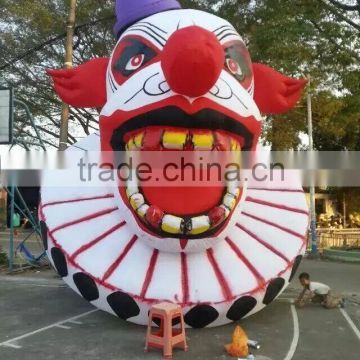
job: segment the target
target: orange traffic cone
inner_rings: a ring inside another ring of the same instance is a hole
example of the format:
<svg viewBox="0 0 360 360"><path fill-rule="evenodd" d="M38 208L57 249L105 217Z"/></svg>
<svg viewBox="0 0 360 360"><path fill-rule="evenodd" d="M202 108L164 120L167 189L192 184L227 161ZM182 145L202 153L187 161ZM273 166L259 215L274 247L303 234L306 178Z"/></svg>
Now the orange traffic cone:
<svg viewBox="0 0 360 360"><path fill-rule="evenodd" d="M239 326L237 326L233 334L232 339L232 343L224 346L227 352L230 356L239 358L240 357L247 357L249 354L248 341L248 337L243 329Z"/></svg>

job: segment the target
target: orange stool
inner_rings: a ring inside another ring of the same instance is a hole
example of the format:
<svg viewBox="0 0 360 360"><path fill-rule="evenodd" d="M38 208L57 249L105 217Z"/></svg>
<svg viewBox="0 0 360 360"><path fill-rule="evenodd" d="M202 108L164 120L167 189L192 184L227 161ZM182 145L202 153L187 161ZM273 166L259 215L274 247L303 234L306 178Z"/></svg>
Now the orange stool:
<svg viewBox="0 0 360 360"><path fill-rule="evenodd" d="M182 347L186 352L188 349L185 332L185 325L182 310L180 306L170 303L161 303L151 307L149 315L149 319L146 338L145 351L147 352L149 347L153 347L163 349L163 355L165 359L171 359L173 355L173 347L178 346ZM156 323L160 322L160 325L158 329L152 327L153 320ZM173 328L173 324L177 323L180 323L180 329Z"/></svg>

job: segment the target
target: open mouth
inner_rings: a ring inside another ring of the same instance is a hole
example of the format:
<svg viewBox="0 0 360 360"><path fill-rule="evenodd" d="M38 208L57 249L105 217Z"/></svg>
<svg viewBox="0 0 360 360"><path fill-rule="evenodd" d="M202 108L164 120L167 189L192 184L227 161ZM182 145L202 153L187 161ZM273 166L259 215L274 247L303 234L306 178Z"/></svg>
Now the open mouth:
<svg viewBox="0 0 360 360"><path fill-rule="evenodd" d="M159 237L170 237L184 239L198 239L215 235L225 227L242 195L241 183L238 179L224 180L221 184L212 181L219 175L215 168L214 173L204 168L196 168L196 173L207 172L206 181L201 173L189 184L185 185L181 183L169 186L150 186L135 176L125 182L118 187L122 197L132 210L139 225L148 232ZM241 151L251 150L254 142L254 136L243 123L220 112L210 109L202 110L194 114L188 114L176 107L165 107L134 117L115 130L112 136L111 145L114 151L124 151L128 154L134 151L145 154L151 151L171 152L176 154L180 151L210 152L208 153L225 152L240 160Z"/></svg>

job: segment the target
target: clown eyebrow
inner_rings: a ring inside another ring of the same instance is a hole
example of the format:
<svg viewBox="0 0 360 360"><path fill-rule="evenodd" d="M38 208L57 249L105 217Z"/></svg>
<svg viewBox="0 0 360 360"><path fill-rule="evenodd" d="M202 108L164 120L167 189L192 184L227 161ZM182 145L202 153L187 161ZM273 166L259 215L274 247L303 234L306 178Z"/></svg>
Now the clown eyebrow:
<svg viewBox="0 0 360 360"><path fill-rule="evenodd" d="M139 22L136 24L146 24L151 26L165 34L168 34L168 32L151 23L150 22L146 22L142 21L144 22Z"/></svg>
<svg viewBox="0 0 360 360"><path fill-rule="evenodd" d="M230 32L234 33L234 29L226 28L224 29L215 35L218 37L224 33Z"/></svg>
<svg viewBox="0 0 360 360"><path fill-rule="evenodd" d="M224 25L214 30L213 33L217 34L216 33L216 32L222 29L226 28L228 30L234 31L234 28L229 25ZM218 33L217 35L219 35Z"/></svg>
<svg viewBox="0 0 360 360"><path fill-rule="evenodd" d="M150 28L146 27L154 33L151 33L147 31L140 27L144 25L139 25L139 28L137 24L132 27L128 28L124 34L124 35L129 32L132 31L137 31L142 32L146 34L156 41L159 44L163 47L164 47L165 43L167 40ZM164 42L164 43L161 41L162 39Z"/></svg>
<svg viewBox="0 0 360 360"><path fill-rule="evenodd" d="M228 32L220 38L217 36L219 41L221 41L230 36L235 36L239 37L239 35L237 33L233 32Z"/></svg>
<svg viewBox="0 0 360 360"><path fill-rule="evenodd" d="M145 28L153 33L157 36L162 40L166 42L167 40L161 35L150 27L144 24L138 23L137 24L130 28L128 30L141 27L141 28Z"/></svg>

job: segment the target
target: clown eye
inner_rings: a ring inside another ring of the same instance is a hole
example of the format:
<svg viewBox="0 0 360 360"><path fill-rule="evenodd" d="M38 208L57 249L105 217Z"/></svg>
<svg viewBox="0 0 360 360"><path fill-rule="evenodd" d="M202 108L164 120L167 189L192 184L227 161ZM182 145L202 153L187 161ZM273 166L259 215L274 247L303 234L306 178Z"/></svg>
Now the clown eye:
<svg viewBox="0 0 360 360"><path fill-rule="evenodd" d="M117 83L120 84L124 83L126 79L152 62L157 58L159 51L144 40L129 37L120 41L116 48L112 57L112 72Z"/></svg>
<svg viewBox="0 0 360 360"><path fill-rule="evenodd" d="M139 54L134 56L128 61L128 62L125 67L125 70L129 71L133 71L139 69L142 65L143 64L145 59L145 55L143 54Z"/></svg>
<svg viewBox="0 0 360 360"><path fill-rule="evenodd" d="M248 90L251 87L253 79L252 64L250 56L244 43L240 41L233 41L224 45L225 58L225 62L224 67L227 71L239 81L244 88Z"/></svg>
<svg viewBox="0 0 360 360"><path fill-rule="evenodd" d="M245 77L244 76L243 72L238 62L233 59L226 59L226 64L228 69L232 74L237 76L241 78Z"/></svg>

